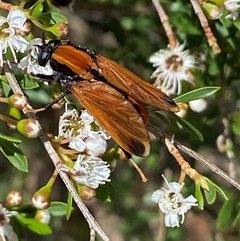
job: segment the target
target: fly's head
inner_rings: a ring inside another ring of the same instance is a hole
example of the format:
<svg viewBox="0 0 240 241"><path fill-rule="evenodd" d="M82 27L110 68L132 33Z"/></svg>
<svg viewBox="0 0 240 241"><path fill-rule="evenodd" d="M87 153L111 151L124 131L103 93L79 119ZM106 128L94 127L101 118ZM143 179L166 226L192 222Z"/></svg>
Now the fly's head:
<svg viewBox="0 0 240 241"><path fill-rule="evenodd" d="M37 47L39 48L38 62L40 66L46 66L47 62L52 59L51 58L53 53L58 46L62 44L61 40L51 40L47 43L45 43L45 39L43 45Z"/></svg>

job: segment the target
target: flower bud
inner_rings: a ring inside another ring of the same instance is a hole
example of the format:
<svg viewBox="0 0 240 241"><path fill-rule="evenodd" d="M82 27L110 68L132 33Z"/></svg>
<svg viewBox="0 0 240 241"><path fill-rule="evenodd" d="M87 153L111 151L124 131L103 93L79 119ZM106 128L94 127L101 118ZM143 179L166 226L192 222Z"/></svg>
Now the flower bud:
<svg viewBox="0 0 240 241"><path fill-rule="evenodd" d="M12 190L14 191L12 191L9 193L8 194L6 198L6 201L9 206L19 206L22 202L22 196L20 192L16 191Z"/></svg>
<svg viewBox="0 0 240 241"><path fill-rule="evenodd" d="M68 33L68 24L64 23L59 23L57 26L57 37L65 37Z"/></svg>
<svg viewBox="0 0 240 241"><path fill-rule="evenodd" d="M45 209L49 207L50 205L50 198L52 190L53 185L56 179L57 175L56 176L54 172L52 176L46 185L42 187L37 191L34 194L32 198L32 201L33 205L39 209Z"/></svg>
<svg viewBox="0 0 240 241"><path fill-rule="evenodd" d="M19 110L21 110L26 106L28 102L27 101L27 97L20 93L17 93L13 94L13 95L9 97L9 103L15 108Z"/></svg>
<svg viewBox="0 0 240 241"><path fill-rule="evenodd" d="M40 192L41 190L41 189L35 193L32 198L32 202L35 207L39 209L45 209L49 207L50 205L50 203L49 196L44 194L45 193Z"/></svg>
<svg viewBox="0 0 240 241"><path fill-rule="evenodd" d="M87 201L89 201L93 199L94 197L95 199L96 194L96 190L87 186L82 185L78 185L78 192L81 198L82 198Z"/></svg>
<svg viewBox="0 0 240 241"><path fill-rule="evenodd" d="M17 123L17 127L18 131L24 135L29 138L36 138L38 135L40 130L40 126L38 121L34 119L28 118L30 119L25 119L21 120Z"/></svg>
<svg viewBox="0 0 240 241"><path fill-rule="evenodd" d="M35 219L41 222L42 223L49 224L49 223L51 219L51 217L49 211L46 209L42 210L44 209L40 210L37 210L36 214L34 218Z"/></svg>
<svg viewBox="0 0 240 241"><path fill-rule="evenodd" d="M209 19L214 20L219 19L221 16L223 12L223 8L218 6L217 5L212 3L208 3L204 2L201 6L205 14Z"/></svg>

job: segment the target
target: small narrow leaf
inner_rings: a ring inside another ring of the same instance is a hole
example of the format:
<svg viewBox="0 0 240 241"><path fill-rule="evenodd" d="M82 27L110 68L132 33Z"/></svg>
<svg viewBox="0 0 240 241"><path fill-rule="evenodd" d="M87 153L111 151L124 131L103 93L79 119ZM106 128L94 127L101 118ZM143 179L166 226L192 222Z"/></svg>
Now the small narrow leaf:
<svg viewBox="0 0 240 241"><path fill-rule="evenodd" d="M197 136L199 140L203 142L204 139L203 136L200 131L196 128L190 123L186 120L181 118L178 116L174 114L175 119L176 118L180 125L181 125L187 129L192 133L193 133Z"/></svg>
<svg viewBox="0 0 240 241"><path fill-rule="evenodd" d="M9 96L10 92L11 92L11 88L9 84L3 81L1 81L1 88L3 92L4 96Z"/></svg>
<svg viewBox="0 0 240 241"><path fill-rule="evenodd" d="M205 98L213 94L219 90L221 88L219 87L204 87L202 88L196 89L183 94L175 98L174 99L175 102L185 102L185 103L190 101L193 100Z"/></svg>
<svg viewBox="0 0 240 241"><path fill-rule="evenodd" d="M32 77L28 75L24 75L20 82L21 87L25 90L29 90L38 88L39 86L39 85L36 80L37 79L35 79Z"/></svg>
<svg viewBox="0 0 240 241"><path fill-rule="evenodd" d="M57 23L61 23L62 22L66 24L68 23L68 19L63 15L59 13L53 12L51 14L51 19L52 19Z"/></svg>
<svg viewBox="0 0 240 241"><path fill-rule="evenodd" d="M56 216L63 216L67 214L68 207L66 203L60 202L52 202L49 208L48 207L48 211L49 211L51 215ZM73 209L72 207L72 209L71 212Z"/></svg>
<svg viewBox="0 0 240 241"><path fill-rule="evenodd" d="M67 205L66 218L68 221L70 217L73 209L72 205L72 201L73 199L71 193L69 193L68 196Z"/></svg>
<svg viewBox="0 0 240 241"><path fill-rule="evenodd" d="M212 187L215 188L218 193L222 195L225 199L226 200L228 200L228 198L226 194L222 188L221 188L215 183L214 183L211 179L207 178L206 179L210 185L209 185L211 189Z"/></svg>
<svg viewBox="0 0 240 241"><path fill-rule="evenodd" d="M35 219L31 218L27 218L22 215L18 214L16 217L22 224L26 226L31 230L36 233L40 235L48 235L52 233L50 226Z"/></svg>
<svg viewBox="0 0 240 241"><path fill-rule="evenodd" d="M27 160L25 156L16 144L8 141L4 141L3 139L0 139L0 149L5 156L17 169L24 172L28 172L28 165Z"/></svg>
<svg viewBox="0 0 240 241"><path fill-rule="evenodd" d="M20 139L13 137L5 135L0 133L0 139L4 139L3 140L15 143L21 143L22 141Z"/></svg>
<svg viewBox="0 0 240 241"><path fill-rule="evenodd" d="M205 190L204 191L206 198L208 204L213 204L215 202L216 198L216 189L211 185L209 185L209 191Z"/></svg>
<svg viewBox="0 0 240 241"><path fill-rule="evenodd" d="M202 210L204 209L204 201L203 196L201 191L201 187L199 183L195 182L195 196L198 202L198 208Z"/></svg>
<svg viewBox="0 0 240 241"><path fill-rule="evenodd" d="M225 202L220 211L218 215L217 224L217 228L222 230L225 229L231 225L232 221L233 221L236 214L236 206L237 197L233 194L229 199L229 200Z"/></svg>
<svg viewBox="0 0 240 241"><path fill-rule="evenodd" d="M31 14L33 18L37 18L37 17L41 16L43 9L43 4L41 3L37 3L33 8L31 12Z"/></svg>
<svg viewBox="0 0 240 241"><path fill-rule="evenodd" d="M169 119L165 116L159 112L155 112L153 113L154 115L155 116L159 118L163 121L169 125L171 125L171 123Z"/></svg>

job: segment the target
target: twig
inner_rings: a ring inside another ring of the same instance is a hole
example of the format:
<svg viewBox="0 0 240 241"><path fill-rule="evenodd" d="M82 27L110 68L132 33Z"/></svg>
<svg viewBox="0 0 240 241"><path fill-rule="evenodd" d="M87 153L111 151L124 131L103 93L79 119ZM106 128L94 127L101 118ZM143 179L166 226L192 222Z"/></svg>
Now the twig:
<svg viewBox="0 0 240 241"><path fill-rule="evenodd" d="M213 34L211 29L209 26L208 21L201 8L198 2L199 1L194 0L190 0L191 3L193 7L195 13L198 17L202 27L204 31L208 41L209 45L212 49L214 54L218 54L222 51L221 50L217 42L217 40Z"/></svg>
<svg viewBox="0 0 240 241"><path fill-rule="evenodd" d="M169 21L168 17L163 8L159 0L152 0L152 2L154 5L158 13L160 19L162 23L164 29L168 38L169 44L171 48L175 48L177 44L177 42L176 40L170 24Z"/></svg>
<svg viewBox="0 0 240 241"><path fill-rule="evenodd" d="M171 139L166 138L165 141L165 143L169 151L174 157L180 166L182 170L181 173L179 180L179 182L180 184L184 182L186 174L192 179L200 184L201 187L208 191L209 191L209 187L207 182L204 176L199 173L194 169L190 166L190 165L183 157L180 153L178 149L175 147L174 143L174 139L169 140Z"/></svg>
<svg viewBox="0 0 240 241"><path fill-rule="evenodd" d="M72 183L69 179L68 175L64 172L62 170L63 165L61 160L52 146L48 138L44 132L41 127L39 134L39 137L49 155L55 166L60 176L68 190L71 194L77 205L80 211L81 211L85 218L88 223L90 229L91 235L89 236L94 237L95 237L95 231L97 232L104 241L109 241L110 239L109 238L104 232L99 225L86 206L83 202L75 188ZM5 74L14 93L20 93L24 94L15 78L15 76L11 73L9 65L10 64L5 62L4 65ZM23 110L24 114L29 118L34 118L34 119L38 120L38 117L29 103L28 104Z"/></svg>
<svg viewBox="0 0 240 241"><path fill-rule="evenodd" d="M10 11L13 7L13 5L12 4L3 2L0 0L0 8L3 9Z"/></svg>
<svg viewBox="0 0 240 241"><path fill-rule="evenodd" d="M207 166L207 167L220 176L235 187L240 190L240 183L239 183L218 167L212 163L211 163L205 158L196 152L189 148L183 145L178 142L174 141L174 145L180 150L185 153L197 160L201 162ZM171 139L169 136L154 126L150 124L148 124L147 129L158 138L162 140L164 143L166 138Z"/></svg>

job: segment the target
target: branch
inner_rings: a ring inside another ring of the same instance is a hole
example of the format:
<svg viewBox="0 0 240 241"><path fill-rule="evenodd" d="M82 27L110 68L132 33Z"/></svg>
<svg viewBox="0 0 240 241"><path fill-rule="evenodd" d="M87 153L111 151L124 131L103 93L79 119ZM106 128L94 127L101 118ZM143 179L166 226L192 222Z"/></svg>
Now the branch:
<svg viewBox="0 0 240 241"><path fill-rule="evenodd" d="M152 0L152 2L154 5L158 13L160 19L162 23L164 29L168 38L169 44L171 48L175 48L177 44L177 42L176 40L170 24L169 21L168 17L162 6L159 1L160 0Z"/></svg>
<svg viewBox="0 0 240 241"><path fill-rule="evenodd" d="M221 50L217 42L217 40L212 32L211 28L209 26L208 21L201 8L198 2L199 1L194 0L190 0L191 3L193 7L195 13L198 17L202 27L205 33L208 42L210 47L211 47L214 54L218 54L222 51Z"/></svg>
<svg viewBox="0 0 240 241"><path fill-rule="evenodd" d="M71 194L77 205L79 209L82 213L88 223L90 229L91 239L92 241L95 236L95 231L97 232L104 241L108 241L110 240L108 236L106 235L88 209L80 197L78 193L66 173L62 171L63 164L62 161L52 146L41 126L40 127L39 137L46 150L55 166L55 167L64 183L68 190ZM14 93L19 93L24 94L15 77L11 72L9 65L10 64L5 62L4 65L5 74L12 89ZM29 103L28 104L25 108L24 106L23 112L28 118L32 118L38 120L38 117Z"/></svg>
<svg viewBox="0 0 240 241"><path fill-rule="evenodd" d="M183 145L178 142L174 141L174 143L173 143L178 149L192 157L197 160L201 162L214 172L220 176L232 185L236 187L236 188L240 190L240 183L239 183L228 175L228 174L212 163L211 163L205 158L196 152L189 148ZM150 124L148 124L147 129L154 135L165 143L165 139L167 138L171 139L170 137L163 132L152 125Z"/></svg>

